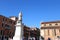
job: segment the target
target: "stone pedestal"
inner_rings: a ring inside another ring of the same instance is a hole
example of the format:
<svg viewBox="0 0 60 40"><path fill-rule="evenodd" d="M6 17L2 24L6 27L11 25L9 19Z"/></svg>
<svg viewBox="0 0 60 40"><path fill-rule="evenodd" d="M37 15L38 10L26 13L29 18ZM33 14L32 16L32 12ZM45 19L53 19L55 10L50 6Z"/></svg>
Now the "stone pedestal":
<svg viewBox="0 0 60 40"><path fill-rule="evenodd" d="M9 38L8 40L14 40L10 38Z"/></svg>

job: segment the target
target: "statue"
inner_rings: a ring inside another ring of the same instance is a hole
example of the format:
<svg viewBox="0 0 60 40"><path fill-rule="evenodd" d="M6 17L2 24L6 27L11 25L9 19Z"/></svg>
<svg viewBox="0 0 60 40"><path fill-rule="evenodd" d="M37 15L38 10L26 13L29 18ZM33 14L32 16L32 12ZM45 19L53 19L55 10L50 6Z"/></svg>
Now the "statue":
<svg viewBox="0 0 60 40"><path fill-rule="evenodd" d="M13 38L13 40L23 40L23 30L22 19L22 12L20 12L18 18L17 22L15 26L16 26L15 35Z"/></svg>

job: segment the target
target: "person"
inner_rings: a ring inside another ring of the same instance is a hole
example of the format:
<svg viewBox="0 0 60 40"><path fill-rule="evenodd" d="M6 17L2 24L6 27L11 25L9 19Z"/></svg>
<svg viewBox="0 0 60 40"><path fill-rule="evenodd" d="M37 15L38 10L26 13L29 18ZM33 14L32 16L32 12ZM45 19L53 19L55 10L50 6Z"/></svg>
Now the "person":
<svg viewBox="0 0 60 40"><path fill-rule="evenodd" d="M49 37L48 40L51 40Z"/></svg>

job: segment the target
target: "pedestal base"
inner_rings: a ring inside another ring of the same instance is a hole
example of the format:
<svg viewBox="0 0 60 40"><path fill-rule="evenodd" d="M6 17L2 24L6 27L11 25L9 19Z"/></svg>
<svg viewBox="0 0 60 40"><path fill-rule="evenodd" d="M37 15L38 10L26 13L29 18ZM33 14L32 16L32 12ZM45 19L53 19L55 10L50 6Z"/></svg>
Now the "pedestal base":
<svg viewBox="0 0 60 40"><path fill-rule="evenodd" d="M14 40L10 38L9 38L9 40Z"/></svg>
<svg viewBox="0 0 60 40"><path fill-rule="evenodd" d="M18 37L13 37L13 40L24 40L22 38Z"/></svg>

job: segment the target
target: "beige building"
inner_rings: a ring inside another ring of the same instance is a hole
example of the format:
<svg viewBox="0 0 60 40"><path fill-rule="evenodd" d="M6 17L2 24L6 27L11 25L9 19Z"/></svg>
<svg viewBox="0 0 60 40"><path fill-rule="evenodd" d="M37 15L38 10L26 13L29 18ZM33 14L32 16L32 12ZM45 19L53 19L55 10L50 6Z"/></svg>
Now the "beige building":
<svg viewBox="0 0 60 40"><path fill-rule="evenodd" d="M53 40L60 40L60 21L52 21L48 22L41 22L41 26L40 33L43 38L44 36L44 40L50 40L48 39Z"/></svg>

